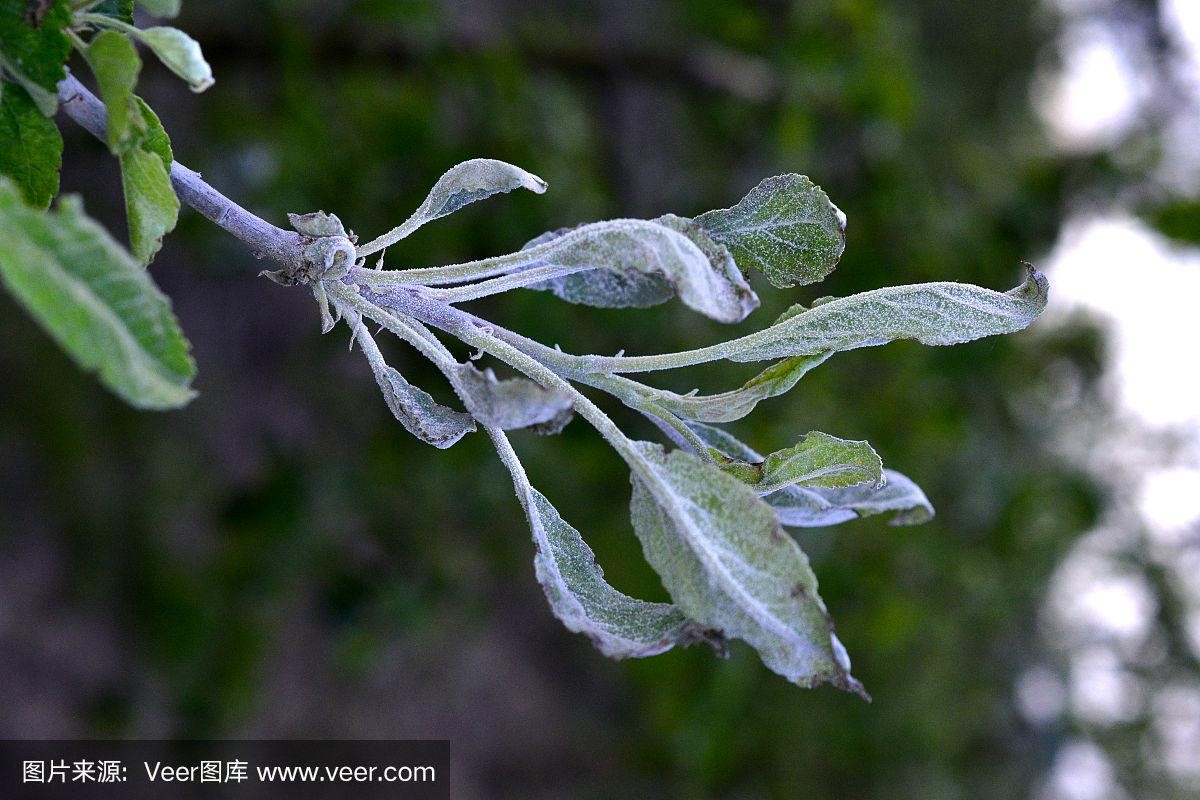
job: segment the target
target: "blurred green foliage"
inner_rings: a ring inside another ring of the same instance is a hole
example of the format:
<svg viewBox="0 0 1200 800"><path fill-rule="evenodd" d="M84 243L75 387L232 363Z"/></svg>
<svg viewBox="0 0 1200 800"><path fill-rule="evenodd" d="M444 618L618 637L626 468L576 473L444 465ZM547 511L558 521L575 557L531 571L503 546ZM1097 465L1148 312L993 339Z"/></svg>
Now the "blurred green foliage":
<svg viewBox="0 0 1200 800"><path fill-rule="evenodd" d="M197 215L186 213L153 268L195 345L200 398L179 414L136 414L75 370L7 299L0 299L0 484L7 520L0 524L0 591L18 619L7 626L0 695L15 710L0 725L2 735L239 736L451 736L461 797L1010 798L1025 795L1053 753L1056 732L1030 728L1013 710L1014 676L1037 657L1036 615L1050 569L1097 512L1096 490L1043 445L1046 375L1067 365L1090 382L1098 374L1099 340L1087 329L1010 337L937 350L908 343L839 355L737 430L758 449L775 449L811 429L872 442L887 464L917 479L940 512L928 526L895 529L876 519L798 534L873 704L832 690L802 691L771 674L741 645L725 663L696 648L639 662L609 662L553 620L532 574L532 545L506 476L479 435L445 452L420 445L391 420L368 371L341 332L322 338L310 297L257 280L254 259ZM547 229L608 217L695 213L731 204L762 177L795 170L812 176L849 217L847 255L825 285L786 293L756 284L765 306L743 328L757 327L794 302L902 283L955 279L1004 290L1055 238L1074 166L1051 157L1028 107L1033 57L1052 34L1029 0L1000 3L883 0L619 2L501 0L223 3L186 2L179 24L203 43L218 84L198 97L148 68L143 91L171 133L177 156L231 197L273 220L322 207L368 238L403 220L445 168L472 156L500 157L547 178L548 194L498 198L426 227L387 254L389 266L424 266L505 252ZM535 483L586 536L616 587L653 600L664 596L628 527L628 474L586 426L576 421L559 438L513 437ZM496 321L572 351L640 353L706 344L730 333L677 304L648 311L584 309L527 291L478 303ZM63 189L82 192L90 211L121 230L120 203L100 147L69 129ZM746 376L720 367L667 376L674 388L734 386ZM448 397L434 372L396 346L389 358L417 384ZM631 432L654 436L638 418L618 416Z"/></svg>

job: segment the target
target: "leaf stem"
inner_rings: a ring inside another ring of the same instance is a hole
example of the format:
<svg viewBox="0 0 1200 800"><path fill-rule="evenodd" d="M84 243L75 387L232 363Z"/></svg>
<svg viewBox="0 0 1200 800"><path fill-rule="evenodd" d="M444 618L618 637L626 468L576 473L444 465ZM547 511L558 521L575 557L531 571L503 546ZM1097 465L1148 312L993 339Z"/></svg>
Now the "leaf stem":
<svg viewBox="0 0 1200 800"><path fill-rule="evenodd" d="M200 174L173 160L170 171L171 182L179 199L250 247L256 258L266 257L290 269L299 269L304 263L304 251L312 239L297 233L279 228L248 211L219 192L202 179ZM59 106L68 116L101 141L106 141L107 112L102 102L72 75L68 74L58 85Z"/></svg>

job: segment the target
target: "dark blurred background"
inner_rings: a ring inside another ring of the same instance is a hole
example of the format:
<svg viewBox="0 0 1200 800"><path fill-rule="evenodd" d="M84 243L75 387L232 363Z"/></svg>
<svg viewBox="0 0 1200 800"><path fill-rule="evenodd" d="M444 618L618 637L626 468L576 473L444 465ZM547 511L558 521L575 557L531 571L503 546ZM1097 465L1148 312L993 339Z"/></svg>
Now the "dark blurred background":
<svg viewBox="0 0 1200 800"><path fill-rule="evenodd" d="M873 704L829 688L804 692L771 673L742 645L724 662L696 648L641 661L610 662L554 620L532 573L532 543L506 474L480 434L445 452L418 443L393 421L343 328L323 338L311 295L254 277L262 265L197 214L186 212L152 268L194 344L200 397L180 413L135 413L79 372L5 295L0 302L0 737L451 737L456 796L466 798L1179 798L1200 797L1200 534L1186 512L1172 549L1152 548L1133 492L1146 469L1192 458L1194 429L1140 423L1110 378L1113 339L1103 317L1054 293L1049 317L1026 334L936 350L907 342L841 355L737 427L759 449L777 449L811 428L873 443L888 464L919 481L940 513L924 527L892 528L877 518L797 534ZM390 267L442 264L510 251L544 230L614 216L690 215L731 204L763 177L793 170L811 175L850 218L845 258L826 284L783 293L756 283L765 306L735 333L760 326L791 303L901 283L955 279L1003 290L1020 280L1019 262L1061 254L1066 221L1118 212L1177 255L1200 238L1196 180L1179 165L1196 107L1174 5L1146 0L959 2L952 0L662 0L392 0L242 3L189 0L177 24L201 41L218 83L198 97L149 61L140 88L172 135L177 157L231 197L279 224L287 211L331 210L368 239L403 220L445 168L477 155L512 161L548 179L550 192L499 197L426 227L387 254ZM583 422L555 437L513 436L534 482L588 538L614 585L640 597L665 598L628 525L628 473ZM676 304L647 311L585 309L528 291L474 304L481 314L573 352L646 352L695 346L732 333ZM1135 64L1133 105L1098 134L1063 129L1074 42L1083 35L1110 35L1111 51ZM115 163L67 121L63 186L123 237ZM756 371L728 366L663 377L672 388L727 388ZM387 356L413 381L439 393L439 376L396 342ZM1079 546L1107 529L1106 562L1080 561ZM615 412L631 434L653 437L641 420ZM1081 618L1069 604L1104 589Z"/></svg>

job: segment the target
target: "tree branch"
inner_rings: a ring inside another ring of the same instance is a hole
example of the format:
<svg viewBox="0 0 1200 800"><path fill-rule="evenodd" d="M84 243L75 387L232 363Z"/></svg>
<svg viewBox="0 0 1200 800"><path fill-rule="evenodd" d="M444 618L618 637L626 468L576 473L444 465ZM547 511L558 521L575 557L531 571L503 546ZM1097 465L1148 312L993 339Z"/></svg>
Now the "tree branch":
<svg viewBox="0 0 1200 800"><path fill-rule="evenodd" d="M173 187L180 200L249 246L257 258L269 258L290 271L296 271L305 265L304 251L313 240L298 233L279 228L248 211L219 192L202 179L200 174L174 160L169 171ZM101 141L107 141L107 112L102 102L71 74L58 84L59 107L76 122Z"/></svg>

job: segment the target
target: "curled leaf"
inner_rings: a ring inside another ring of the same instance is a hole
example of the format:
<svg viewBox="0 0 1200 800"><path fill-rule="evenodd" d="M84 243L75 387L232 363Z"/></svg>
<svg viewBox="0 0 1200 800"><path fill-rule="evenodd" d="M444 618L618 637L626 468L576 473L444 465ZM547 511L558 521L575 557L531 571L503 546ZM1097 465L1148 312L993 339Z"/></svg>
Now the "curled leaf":
<svg viewBox="0 0 1200 800"><path fill-rule="evenodd" d="M451 376L452 384L472 416L485 426L508 430L538 426L543 433L558 433L571 419L572 399L563 393L545 388L526 378L521 377L499 380L491 369L479 370L469 363L456 365Z"/></svg>
<svg viewBox="0 0 1200 800"><path fill-rule="evenodd" d="M662 275L637 271L624 271L605 268L599 261L589 262L574 255L568 250L565 258L551 258L530 262L534 265L559 266L582 265L585 271L550 280L529 284L525 288L550 292L569 302L596 307L623 308L646 308L666 302L675 296L674 289ZM553 242L583 226L575 226L545 233L527 243L522 250L529 250ZM529 271L535 267L528 267L523 271ZM559 265L560 260L569 263Z"/></svg>
<svg viewBox="0 0 1200 800"><path fill-rule="evenodd" d="M747 483L762 496L792 484L804 486L841 487L864 483L879 487L883 482L882 461L867 441L844 440L818 431L811 431L791 447L771 453L766 458L750 461L722 458L721 468Z"/></svg>
<svg viewBox="0 0 1200 800"><path fill-rule="evenodd" d="M141 61L133 44L128 37L115 31L101 31L94 36L83 53L97 81L99 92L107 110L107 140L111 152L118 154L140 139L143 121L133 94L141 67Z"/></svg>
<svg viewBox="0 0 1200 800"><path fill-rule="evenodd" d="M425 391L407 382L399 372L389 365L375 371L376 379L386 403L396 419L413 435L425 442L441 449L449 448L467 434L476 430L476 425L470 414L456 411L438 403Z"/></svg>
<svg viewBox="0 0 1200 800"><path fill-rule="evenodd" d="M781 288L820 281L834 269L844 249L845 217L829 200L825 192L804 175L786 174L763 180L733 207L706 212L696 217L695 222L704 227L716 241L727 246L740 267L761 271L773 285Z"/></svg>
<svg viewBox="0 0 1200 800"><path fill-rule="evenodd" d="M944 282L885 288L829 301L759 332L730 343L733 361L751 361L823 352L829 350L843 351L901 339L914 339L926 345L946 345L962 343L986 336L1016 332L1028 326L1044 310L1048 297L1048 281L1042 273L1030 266L1027 280L1012 290L1002 293L967 284Z"/></svg>
<svg viewBox="0 0 1200 800"><path fill-rule="evenodd" d="M645 657L663 652L678 644L687 644L695 640L694 626L671 604L649 602L629 597L615 589L606 581L593 553L576 529L563 520L551 503L530 484L506 437L496 429L488 429L503 460L510 471L517 496L526 512L536 549L534 561L536 574L554 614L569 630L587 635L601 652L612 658Z"/></svg>
<svg viewBox="0 0 1200 800"><path fill-rule="evenodd" d="M385 400L394 417L414 436L440 449L449 448L467 434L477 430L472 415L451 409L438 403L425 391L408 383L398 371L388 365L359 316L348 316L347 321L353 332L352 343L357 340L369 363ZM320 304L322 295L317 297Z"/></svg>
<svg viewBox="0 0 1200 800"><path fill-rule="evenodd" d="M527 244L522 252L528 259L523 267L546 265L584 268L588 270L532 285L527 288L547 290L567 301L601 307L641 307L662 303L676 294L690 308L721 322L741 321L758 305L758 299L737 270L725 248L713 243L700 228L676 216L654 221L624 219L600 222L543 235Z"/></svg>
<svg viewBox="0 0 1200 800"><path fill-rule="evenodd" d="M181 0L138 0L138 4L144 8L150 15L158 17L171 18L178 16L181 6Z"/></svg>
<svg viewBox="0 0 1200 800"><path fill-rule="evenodd" d="M189 84L189 88L194 92L201 92L211 86L214 82L211 68L204 58L200 46L194 39L184 32L172 27L153 27L137 30L135 36L150 48L164 65Z"/></svg>
<svg viewBox="0 0 1200 800"><path fill-rule="evenodd" d="M340 219L335 215L320 211L303 214L288 213L288 219L294 230L305 235L316 237L326 237L335 236L349 238L347 233Z"/></svg>
<svg viewBox="0 0 1200 800"><path fill-rule="evenodd" d="M378 251L404 238L426 223L452 213L466 205L498 193L506 193L522 187L539 194L546 192L547 184L543 179L516 166L499 160L479 158L460 163L441 176L417 210L402 224L386 234L359 248L358 255L362 257Z"/></svg>
<svg viewBox="0 0 1200 800"><path fill-rule="evenodd" d="M650 356L626 357L588 356L585 361L587 371L614 373L669 369L721 359L744 362L768 360L881 345L898 339L914 339L926 345L953 345L988 336L1017 332L1029 326L1045 309L1050 285L1043 274L1030 265L1025 282L1004 294L969 284L942 282L890 287L831 300L808 310L792 309L782 320L758 332L712 346L684 352Z"/></svg>
<svg viewBox="0 0 1200 800"><path fill-rule="evenodd" d="M121 153L119 158L132 253L144 264L148 264L160 248L163 236L175 228L180 205L169 178L169 168L158 153L151 151L138 144Z"/></svg>
<svg viewBox="0 0 1200 800"><path fill-rule="evenodd" d="M881 487L868 483L838 488L821 488L789 486L764 498L774 509L782 525L796 527L820 527L834 525L851 519L892 512L889 525L913 525L925 523L934 517L934 508L917 484L901 473L888 469L883 469L884 483Z"/></svg>
<svg viewBox="0 0 1200 800"><path fill-rule="evenodd" d="M924 523L934 516L934 508L917 484L901 473L888 469L882 469L883 485L867 483L835 488L789 485L765 496L764 500L773 508L781 524L796 527L819 527L836 525L854 518L889 512L894 512L889 525L910 525ZM764 461L762 455L722 429L706 425L691 423L690 427L709 445L728 457L749 463Z"/></svg>
<svg viewBox="0 0 1200 800"><path fill-rule="evenodd" d="M675 604L688 617L731 638L741 638L753 646L769 669L806 688L826 682L866 697L860 683L850 675L850 664L844 648L834 635L828 614L817 590L817 580L797 543L783 532L771 508L746 484L682 450L665 452L655 444L635 443L641 458L633 462L632 520L647 559L660 575Z"/></svg>

